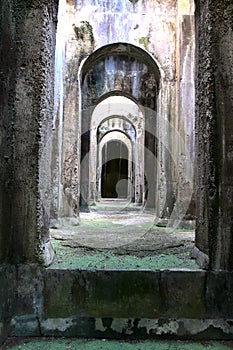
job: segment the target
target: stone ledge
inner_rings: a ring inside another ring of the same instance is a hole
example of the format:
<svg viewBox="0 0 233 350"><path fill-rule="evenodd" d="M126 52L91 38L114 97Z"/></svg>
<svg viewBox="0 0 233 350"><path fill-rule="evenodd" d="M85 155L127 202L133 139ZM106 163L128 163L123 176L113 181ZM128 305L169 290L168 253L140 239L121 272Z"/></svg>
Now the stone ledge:
<svg viewBox="0 0 233 350"><path fill-rule="evenodd" d="M52 335L58 336L111 337L120 338L124 336L146 338L150 336L167 338L172 337L183 338L202 337L206 339L230 339L233 335L233 323L232 319L233 297L231 292L233 287L233 273L224 271L184 270L136 271L121 271L99 270L90 271L82 270L55 270L50 268L46 269L36 265L20 265L17 270L18 280L17 300L14 317L11 324L11 335L17 336L21 334L25 336Z"/></svg>

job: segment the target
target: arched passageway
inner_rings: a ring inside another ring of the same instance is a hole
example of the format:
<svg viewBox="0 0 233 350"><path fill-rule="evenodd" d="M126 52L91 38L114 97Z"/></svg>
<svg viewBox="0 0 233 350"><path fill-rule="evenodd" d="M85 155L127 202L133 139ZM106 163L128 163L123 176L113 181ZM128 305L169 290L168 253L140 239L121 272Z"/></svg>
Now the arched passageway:
<svg viewBox="0 0 233 350"><path fill-rule="evenodd" d="M123 42L102 47L92 54L84 63L81 72L82 129L81 136L81 209L86 210L96 197L97 165L96 157L97 155L96 148L98 144L97 135L103 128L109 129L109 121L103 125L103 121L112 118L111 130L119 130L128 135L133 144L133 159L135 170L133 181L134 193L131 199L137 203L145 203L145 173L150 184L150 194L146 203L148 207L155 208L156 179L157 177L155 156L157 131L155 127L156 123L156 116L158 92L160 81L160 72L155 62L147 52L135 46ZM127 129L127 122L135 132L134 138Z"/></svg>
<svg viewBox="0 0 233 350"><path fill-rule="evenodd" d="M142 203L144 168L144 116L138 105L130 99L123 96L110 96L99 103L94 110L91 119L90 144L90 156L89 163L84 164L90 167L90 202L94 203L101 198L100 184L102 164L102 149L105 143L114 140L122 142L127 146L129 155L128 173L131 184L131 191L128 197L132 202L138 203Z"/></svg>
<svg viewBox="0 0 233 350"><path fill-rule="evenodd" d="M128 198L128 162L129 164L128 155L128 150L126 146L120 141L114 140L108 142L104 144L102 151L102 157L101 178L101 198Z"/></svg>
<svg viewBox="0 0 233 350"><path fill-rule="evenodd" d="M79 35L81 30L91 28L87 22L82 22L81 26L76 22L78 13L77 8L73 8L74 20L70 37L73 41L67 40L66 73L64 108L64 118L61 122L62 145L60 153L61 184L58 188L62 194L62 217L74 226L84 214L79 211L89 211L93 212L103 204L102 198L109 198L118 196L118 182L127 186L128 198L135 210L137 206L143 209L152 209L153 217L152 221L160 222L161 218L175 222L183 219L192 193L192 166L190 167L189 157L192 141L192 136L188 148L183 140L189 138L193 123L193 114L182 99L188 93L192 98L192 66L191 62L192 42L191 17L185 18L190 26L190 32L183 38L185 29L174 26L167 31L163 26L161 31L163 44L153 39L153 47L144 45L144 40L123 39L118 35L112 40L98 36L98 28L93 24L93 41L90 35ZM109 144L117 145L124 138L128 152L123 171L117 159L103 162L104 154ZM184 44L189 48L183 47L180 61L175 59L179 53L178 40L186 40ZM175 24L184 20L180 11L173 19ZM150 24L154 35L158 35L159 25ZM113 187L107 187L109 174L113 174ZM119 181L114 180L114 175L118 173ZM126 188L121 195L126 196ZM193 98L188 105L192 107ZM182 29L182 34L177 32Z"/></svg>
<svg viewBox="0 0 233 350"><path fill-rule="evenodd" d="M137 189L133 186L135 175L134 166L134 159L133 142L124 132L115 130L107 133L102 137L98 144L97 167L96 189L98 192L95 197L98 201L102 198L122 198L123 193L125 193L124 198L128 198L130 201L134 200L134 191ZM123 188L127 189L126 194ZM111 192L107 190L111 188Z"/></svg>

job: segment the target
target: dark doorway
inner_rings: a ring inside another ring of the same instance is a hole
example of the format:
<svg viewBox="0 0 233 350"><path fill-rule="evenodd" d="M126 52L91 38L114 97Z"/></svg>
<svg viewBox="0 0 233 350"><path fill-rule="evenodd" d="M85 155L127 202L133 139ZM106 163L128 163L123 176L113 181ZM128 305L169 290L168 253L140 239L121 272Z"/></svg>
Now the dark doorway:
<svg viewBox="0 0 233 350"><path fill-rule="evenodd" d="M104 146L102 150L102 160L101 185L101 198L127 198L128 194L128 150L124 143L120 141L108 141Z"/></svg>

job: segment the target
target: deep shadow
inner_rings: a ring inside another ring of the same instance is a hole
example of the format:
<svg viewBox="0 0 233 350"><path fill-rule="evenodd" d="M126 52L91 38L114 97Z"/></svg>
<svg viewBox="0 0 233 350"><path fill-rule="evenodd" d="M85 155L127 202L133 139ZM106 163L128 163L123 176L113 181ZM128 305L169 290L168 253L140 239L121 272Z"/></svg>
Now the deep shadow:
<svg viewBox="0 0 233 350"><path fill-rule="evenodd" d="M118 141L110 141L103 147L102 154L102 160L103 162L101 174L101 198L127 198L128 190L127 181L120 181L128 179L128 151L126 146L122 142ZM121 186L116 186L119 184Z"/></svg>

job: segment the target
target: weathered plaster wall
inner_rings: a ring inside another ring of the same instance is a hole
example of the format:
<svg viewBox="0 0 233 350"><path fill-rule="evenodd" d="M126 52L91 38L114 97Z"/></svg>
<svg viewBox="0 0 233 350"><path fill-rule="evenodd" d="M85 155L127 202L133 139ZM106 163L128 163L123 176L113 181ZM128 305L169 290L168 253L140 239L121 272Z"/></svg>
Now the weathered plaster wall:
<svg viewBox="0 0 233 350"><path fill-rule="evenodd" d="M108 44L118 42L127 42L146 49L154 55L165 71L168 79L174 78L175 72L175 39L174 41L176 22L176 1L166 0L161 2L140 0L134 3L128 0L114 0L110 2L97 1L93 0L86 0L82 1L67 1L68 7L68 16L71 26L67 28L68 48L68 53L67 58L70 59L76 51L76 49L82 47L82 53L89 53L93 50ZM86 40L87 36L82 40L76 41L72 24L79 27L82 21L88 21L92 28L93 38L93 46L90 45L92 41Z"/></svg>
<svg viewBox="0 0 233 350"><path fill-rule="evenodd" d="M211 268L231 269L233 265L232 254L233 214L233 160L232 156L233 124L232 120L233 102L233 46L232 42L233 28L233 9L231 1L220 2L210 1L197 1L196 17L197 47L196 100L196 133L197 137L196 148L197 158L196 162L197 216L196 244L198 248L210 256L210 264Z"/></svg>

